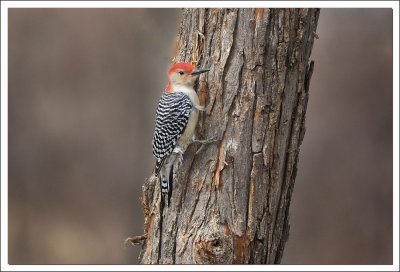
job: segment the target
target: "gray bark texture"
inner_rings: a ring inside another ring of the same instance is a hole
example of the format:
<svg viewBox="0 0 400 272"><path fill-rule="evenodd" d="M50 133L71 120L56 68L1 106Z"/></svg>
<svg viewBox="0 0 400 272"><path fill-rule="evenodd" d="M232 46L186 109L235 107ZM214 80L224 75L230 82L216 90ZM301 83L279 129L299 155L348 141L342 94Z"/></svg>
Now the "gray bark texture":
<svg viewBox="0 0 400 272"><path fill-rule="evenodd" d="M193 62L196 66L210 68L210 72L200 77L197 87L201 104L206 106L200 117L196 133L199 139L218 139L215 143L207 145L197 154L200 144L191 144L184 155L184 161L181 167L175 170L174 185L170 206L161 206L160 185L154 175L147 179L143 187L142 201L145 215L144 234L141 239L142 249L139 259L142 264L275 264L280 263L289 232L289 207L297 170L299 148L304 136L309 84L313 69L313 62L309 62L319 15L319 9L183 9L174 61Z"/></svg>

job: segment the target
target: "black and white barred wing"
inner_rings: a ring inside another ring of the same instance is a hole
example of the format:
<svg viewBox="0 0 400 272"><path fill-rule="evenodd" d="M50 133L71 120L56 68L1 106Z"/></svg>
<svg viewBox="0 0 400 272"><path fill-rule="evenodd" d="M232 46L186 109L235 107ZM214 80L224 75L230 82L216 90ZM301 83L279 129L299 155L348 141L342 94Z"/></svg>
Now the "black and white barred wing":
<svg viewBox="0 0 400 272"><path fill-rule="evenodd" d="M153 139L153 153L156 158L156 163L155 174L158 175L165 160L172 152L176 146L179 138L183 133L187 125L191 111L193 106L189 97L183 93L170 93L168 94L164 93L161 98L156 113L156 122L155 131Z"/></svg>

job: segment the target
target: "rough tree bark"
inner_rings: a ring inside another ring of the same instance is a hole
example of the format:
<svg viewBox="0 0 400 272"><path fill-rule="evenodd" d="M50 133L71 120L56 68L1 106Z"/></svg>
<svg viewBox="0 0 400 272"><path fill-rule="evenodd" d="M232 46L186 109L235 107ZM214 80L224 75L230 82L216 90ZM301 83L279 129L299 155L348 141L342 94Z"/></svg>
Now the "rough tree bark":
<svg viewBox="0 0 400 272"><path fill-rule="evenodd" d="M309 62L319 15L319 9L184 9L177 44L175 61L184 61L212 69L207 75L202 75L198 83L200 102L207 107L200 118L197 130L197 138L217 138L218 142L209 145L196 154L199 144L191 144L184 156L184 162L174 178L174 185L170 206L160 210L160 187L154 176L147 179L143 188L143 202L145 213L144 234L142 238L142 250L139 258L142 264L218 264L245 263L271 264L280 262L289 232L289 206L296 175L299 150L305 131L305 115L308 98L308 88L314 65Z"/></svg>

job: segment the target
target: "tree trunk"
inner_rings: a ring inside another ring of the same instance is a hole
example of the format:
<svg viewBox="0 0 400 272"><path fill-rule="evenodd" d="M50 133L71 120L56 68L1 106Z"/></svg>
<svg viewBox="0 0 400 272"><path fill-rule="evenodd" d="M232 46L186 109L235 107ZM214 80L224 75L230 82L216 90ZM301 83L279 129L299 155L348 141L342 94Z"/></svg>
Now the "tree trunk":
<svg viewBox="0 0 400 272"><path fill-rule="evenodd" d="M197 138L204 139L217 138L218 142L206 146L197 154L199 144L192 144L184 155L184 163L175 172L173 191L169 207L160 205L160 186L154 176L147 179L143 188L143 203L145 211L144 237L139 261L143 264L275 264L280 262L289 232L289 206L296 175L299 150L305 131L304 123L308 97L308 88L314 64L309 62L320 9L184 9L177 44L175 61L191 62L200 67L210 68L210 72L200 78L197 86L201 104L205 105L205 110L199 119Z"/></svg>

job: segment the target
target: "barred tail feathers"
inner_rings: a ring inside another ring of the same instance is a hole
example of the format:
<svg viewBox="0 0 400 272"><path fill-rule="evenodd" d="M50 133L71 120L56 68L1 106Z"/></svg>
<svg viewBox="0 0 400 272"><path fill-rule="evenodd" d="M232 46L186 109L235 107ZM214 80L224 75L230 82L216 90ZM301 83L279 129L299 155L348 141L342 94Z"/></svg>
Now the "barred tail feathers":
<svg viewBox="0 0 400 272"><path fill-rule="evenodd" d="M171 168L169 176L168 191L168 204L169 206L171 195L172 195L173 185L173 166L171 166Z"/></svg>
<svg viewBox="0 0 400 272"><path fill-rule="evenodd" d="M164 165L165 159L168 157L164 157L160 159L158 159L156 160L155 171L155 175L158 176L160 172L163 165Z"/></svg>
<svg viewBox="0 0 400 272"><path fill-rule="evenodd" d="M163 169L161 172L160 177L160 181L161 193L162 197L166 197L168 205L169 205L170 199L172 194L173 184L173 165L167 165L164 165Z"/></svg>
<svg viewBox="0 0 400 272"><path fill-rule="evenodd" d="M169 193L169 184L168 180L161 178L160 177L161 193L164 195Z"/></svg>

